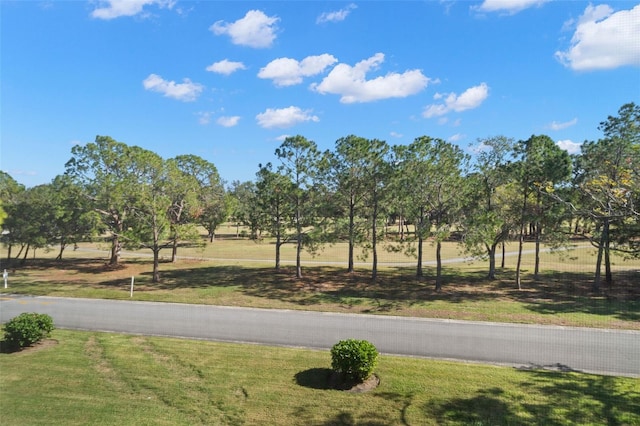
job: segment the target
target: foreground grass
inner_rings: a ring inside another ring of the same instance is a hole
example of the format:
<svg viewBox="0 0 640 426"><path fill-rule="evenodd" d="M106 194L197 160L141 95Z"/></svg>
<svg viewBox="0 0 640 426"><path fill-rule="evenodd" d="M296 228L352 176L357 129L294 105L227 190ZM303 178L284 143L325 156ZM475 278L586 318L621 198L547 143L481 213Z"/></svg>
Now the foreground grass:
<svg viewBox="0 0 640 426"><path fill-rule="evenodd" d="M524 424L627 424L640 424L640 381L635 379L507 368L386 356L381 356L377 373L381 380L379 388L364 394L354 394L328 389L325 379L331 362L329 352L123 335L56 330L53 335L57 344L22 352L0 355L0 404L3 425L74 424L172 425L177 424L307 424L314 425L367 424L371 425Z"/></svg>

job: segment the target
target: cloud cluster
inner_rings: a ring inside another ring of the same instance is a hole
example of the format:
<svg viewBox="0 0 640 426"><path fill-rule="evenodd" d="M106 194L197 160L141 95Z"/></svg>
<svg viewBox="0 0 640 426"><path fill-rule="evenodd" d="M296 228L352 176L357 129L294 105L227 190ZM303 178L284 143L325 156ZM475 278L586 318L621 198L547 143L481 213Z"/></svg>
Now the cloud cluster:
<svg viewBox="0 0 640 426"><path fill-rule="evenodd" d="M91 14L92 17L100 19L109 20L124 16L134 16L143 12L144 5L156 5L162 8L167 8L171 9L175 4L175 0L107 0L100 2L100 6L93 10Z"/></svg>
<svg viewBox="0 0 640 426"><path fill-rule="evenodd" d="M528 8L540 6L551 0L484 0L480 6L474 6L473 9L482 12L501 12L509 14L515 14Z"/></svg>
<svg viewBox="0 0 640 426"><path fill-rule="evenodd" d="M571 40L571 46L565 51L556 51L555 56L562 64L572 69L581 71L610 69L628 65L640 65L640 44L639 40L640 28L640 4L629 10L622 10L614 13L613 9L607 5L603 4L596 6L589 5L577 22L575 32Z"/></svg>
<svg viewBox="0 0 640 426"><path fill-rule="evenodd" d="M217 21L209 28L215 35L230 35L233 44L248 46L255 48L266 48L271 47L276 37L277 25L279 18L275 16L270 17L259 10L249 10L244 17L232 23L226 23L223 21Z"/></svg>
<svg viewBox="0 0 640 426"><path fill-rule="evenodd" d="M484 82L479 85L471 87L458 96L454 93L444 94L437 93L433 98L437 100L444 99L444 103L432 104L426 107L422 115L426 118L430 118L438 116L442 116L452 111L459 112L476 108L482 104L487 98L489 93L489 86Z"/></svg>
<svg viewBox="0 0 640 426"><path fill-rule="evenodd" d="M218 62L216 62L206 67L207 71L213 72L225 75L229 75L237 71L246 69L246 66L241 62L236 62L227 60L229 59L225 59Z"/></svg>
<svg viewBox="0 0 640 426"><path fill-rule="evenodd" d="M558 147L566 151L570 154L576 154L580 153L581 149L581 145L580 143L576 143L570 140L561 140L556 143Z"/></svg>
<svg viewBox="0 0 640 426"><path fill-rule="evenodd" d="M298 84L302 82L303 77L313 76L321 73L328 67L337 62L336 58L328 54L323 54L316 56L309 56L300 61L289 58L279 58L272 61L260 70L258 77L264 79L272 79L275 85L280 87Z"/></svg>
<svg viewBox="0 0 640 426"><path fill-rule="evenodd" d="M577 124L578 120L579 119L575 118L571 120L566 122L558 122L554 121L548 126L551 130L558 131L572 126L576 124Z"/></svg>
<svg viewBox="0 0 640 426"><path fill-rule="evenodd" d="M298 107L290 106L290 107L279 109L273 109L269 108L264 112L257 115L256 120L260 126L267 129L274 128L288 128L300 123L309 121L318 122L319 120L318 116L312 115L312 110L303 110Z"/></svg>
<svg viewBox="0 0 640 426"><path fill-rule="evenodd" d="M174 81L169 81L165 80L160 76L155 74L151 74L143 81L143 85L146 90L162 93L164 96L187 102L196 100L204 88L201 84L194 83L186 77L181 84Z"/></svg>
<svg viewBox="0 0 640 426"><path fill-rule="evenodd" d="M338 22L345 20L352 10L358 7L353 3L342 9L335 11L322 13L316 20L317 23Z"/></svg>
<svg viewBox="0 0 640 426"><path fill-rule="evenodd" d="M314 84L310 87L317 92L323 94L327 93L341 95L340 103L349 103L368 102L390 98L403 98L417 93L425 89L430 81L420 70L410 70L403 73L390 73L367 81L366 76L369 71L377 69L384 60L384 54L378 53L373 56L360 62L353 66L342 63L336 65L330 73L318 84Z"/></svg>

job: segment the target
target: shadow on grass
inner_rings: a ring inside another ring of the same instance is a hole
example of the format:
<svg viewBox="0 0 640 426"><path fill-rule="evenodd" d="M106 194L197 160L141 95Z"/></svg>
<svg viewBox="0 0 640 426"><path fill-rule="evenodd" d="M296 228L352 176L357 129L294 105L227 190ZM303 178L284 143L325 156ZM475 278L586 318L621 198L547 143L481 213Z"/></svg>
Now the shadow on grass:
<svg viewBox="0 0 640 426"><path fill-rule="evenodd" d="M497 270L497 280L489 281L484 270L464 271L449 266L444 269L442 291L434 290L434 269L429 267L424 268L425 278L417 279L413 267L380 269L376 282L372 281L368 270L360 269L350 274L340 267L320 266L303 267L303 278L296 280L294 267L286 266L277 271L271 267L256 267L252 265L212 265L199 261L163 262L160 268L161 282L153 284L151 279L152 259L126 259L118 270L111 270L104 259L67 258L60 261L33 258L20 274L28 274L28 270L42 271L53 270L62 271L53 278L40 277L31 284L47 283L49 288L64 284L80 285L100 289L117 289L128 290L130 276L136 275L136 291L152 292L158 290L230 288L242 295L262 299L288 303L302 307L333 305L348 311L353 309L365 313L393 313L404 309L423 306L440 301L455 304L474 302L519 302L533 314L546 315L569 313L581 313L599 315L626 321L640 321L640 275L640 271L617 272L614 277L616 283L603 294L591 294L592 273L544 271L537 280L526 274L523 280L524 289L520 291L515 288L513 270ZM40 289L41 285L33 285L28 289L34 294L46 294L47 289Z"/></svg>
<svg viewBox="0 0 640 426"><path fill-rule="evenodd" d="M550 425L583 424L597 424L616 425L637 424L640 420L640 386L624 384L615 377L543 371L522 371L528 376L521 386L531 394L541 394L546 398L541 402L538 398L530 400L511 395L499 388L481 390L471 397L428 402L423 408L426 415L437 420L439 424L451 423L485 425L538 424Z"/></svg>

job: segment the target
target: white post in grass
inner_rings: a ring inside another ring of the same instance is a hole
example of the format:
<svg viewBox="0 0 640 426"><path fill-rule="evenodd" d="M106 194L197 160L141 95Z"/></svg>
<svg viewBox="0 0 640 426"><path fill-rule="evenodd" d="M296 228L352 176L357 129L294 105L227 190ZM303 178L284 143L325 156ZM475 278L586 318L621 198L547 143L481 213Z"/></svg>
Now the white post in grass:
<svg viewBox="0 0 640 426"><path fill-rule="evenodd" d="M4 269L3 275L4 283L4 287L5 289L8 288L8 273L6 269Z"/></svg>
<svg viewBox="0 0 640 426"><path fill-rule="evenodd" d="M130 298L134 297L133 296L134 286L134 276L132 276L131 279L130 294Z"/></svg>

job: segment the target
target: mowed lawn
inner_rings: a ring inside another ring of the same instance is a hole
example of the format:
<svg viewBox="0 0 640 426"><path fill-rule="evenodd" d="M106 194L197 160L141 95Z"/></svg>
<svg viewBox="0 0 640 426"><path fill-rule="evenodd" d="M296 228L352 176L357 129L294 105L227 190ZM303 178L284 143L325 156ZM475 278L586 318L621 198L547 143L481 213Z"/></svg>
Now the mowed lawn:
<svg viewBox="0 0 640 426"><path fill-rule="evenodd" d="M332 389L327 385L330 363L330 352L113 334L56 330L48 344L22 352L0 354L0 408L2 425L93 425L108 424L131 425L255 425L259 424L290 425L469 425L534 424L557 425L640 425L640 381L636 379L542 371L387 356L381 355L376 371L381 383L376 389L365 393L351 393Z"/></svg>
<svg viewBox="0 0 640 426"><path fill-rule="evenodd" d="M173 264L166 258L160 265L161 283L152 283L150 251L126 252L118 268L107 267L106 245L83 245L77 250L67 249L62 261L54 260L56 252L39 250L35 258L28 257L22 266L14 259L9 270L9 289L0 289L0 294L5 293L116 299L130 299L131 278L135 282L133 300L157 301L375 314L607 328L640 329L640 260L613 256L613 286L602 285L602 293L591 293L596 251L581 244L575 250L553 253L543 252L541 256L541 272L538 279L533 278L533 244L527 244L523 265L523 290L515 287L515 244L508 245L504 269L499 258L497 280L487 280L487 260L465 261L459 247L451 242L444 245L443 256L445 260L443 289L439 293L434 290L433 246L426 244L424 279L415 279L415 259L400 253L381 250L378 280L372 282L370 260L360 259L355 274L346 273L346 245L328 246L315 256L304 255L302 279L296 279L291 261L295 258L294 246L283 246L283 268L276 272L273 262L274 245L268 241L256 242L228 237L200 248L180 247L179 260ZM0 251L0 258L6 258L6 251Z"/></svg>

